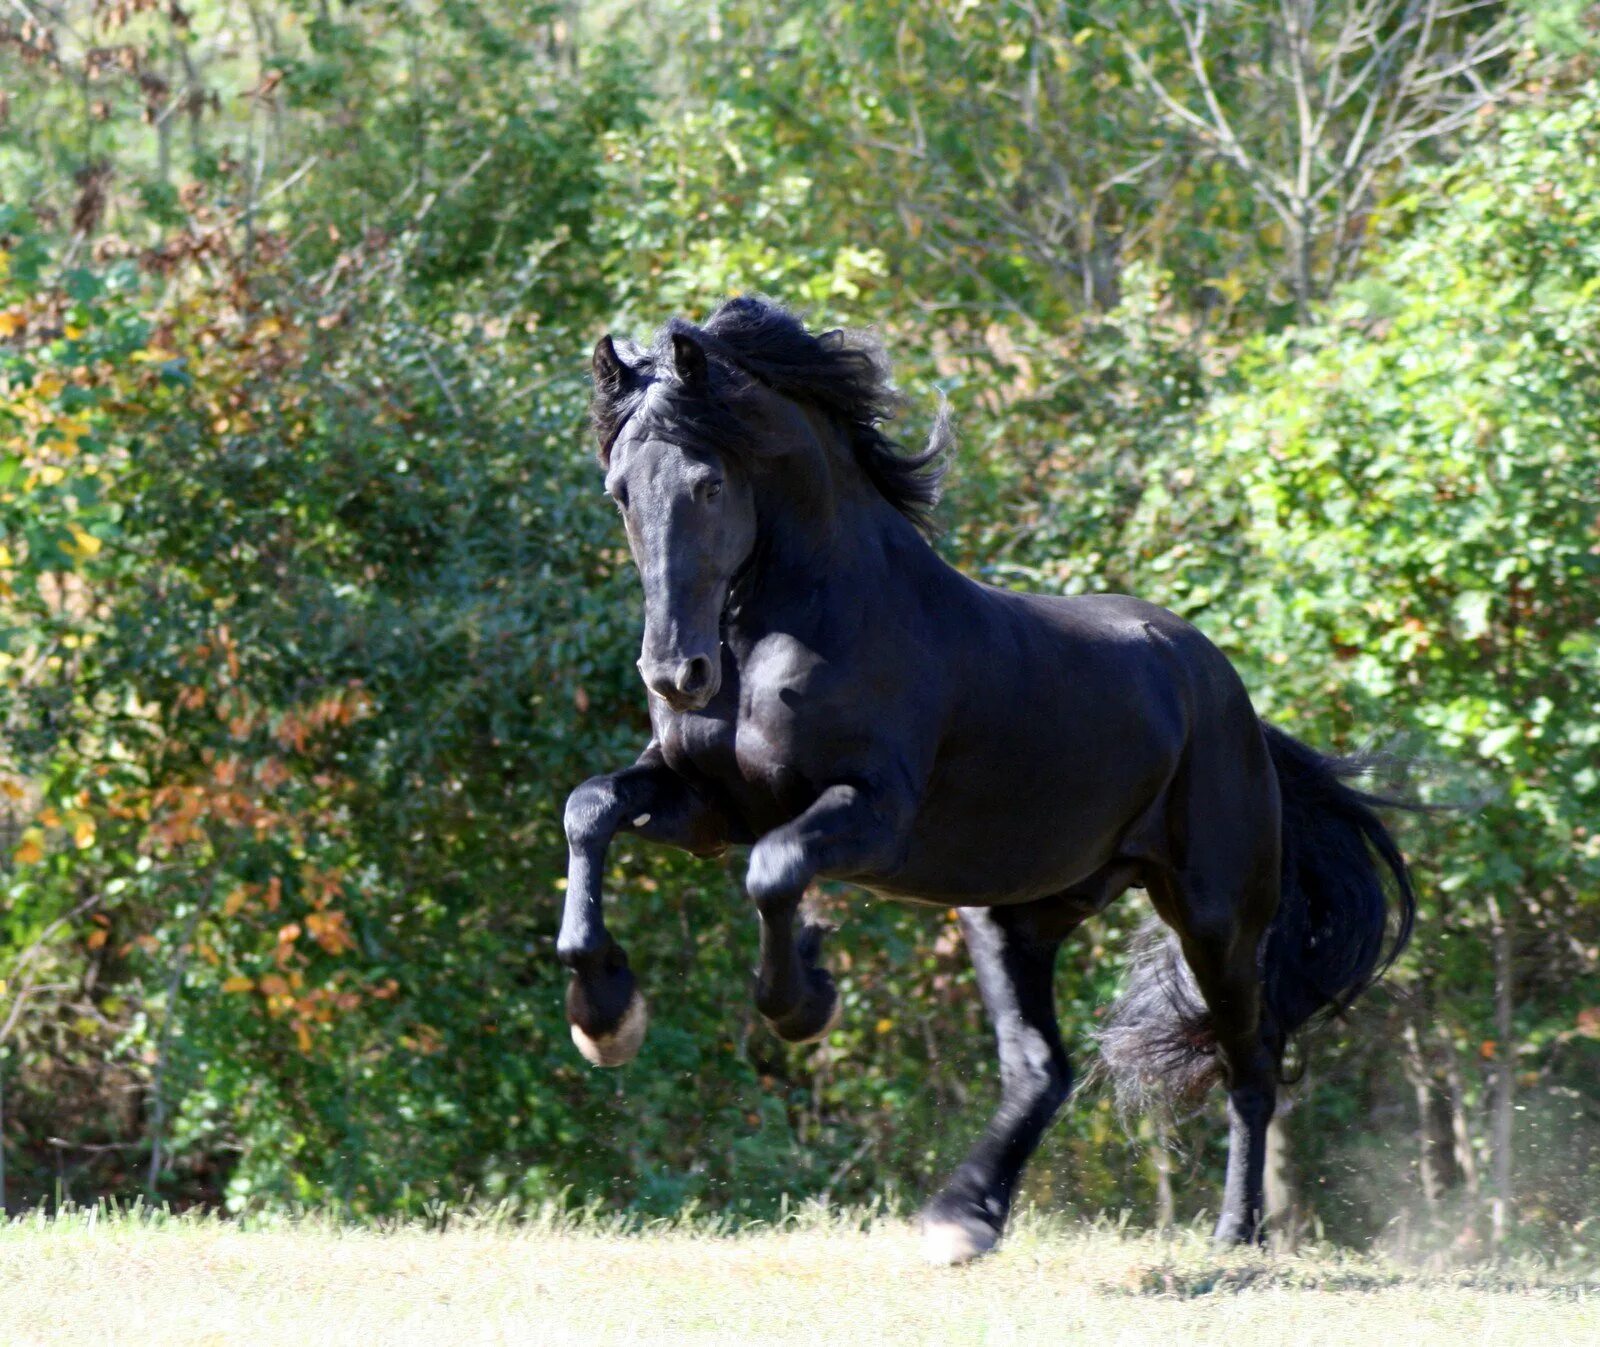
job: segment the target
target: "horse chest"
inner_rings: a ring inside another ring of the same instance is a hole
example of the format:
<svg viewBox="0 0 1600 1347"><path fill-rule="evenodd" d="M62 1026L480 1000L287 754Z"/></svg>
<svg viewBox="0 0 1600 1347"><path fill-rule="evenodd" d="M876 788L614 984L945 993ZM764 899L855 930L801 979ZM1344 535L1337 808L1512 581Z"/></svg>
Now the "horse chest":
<svg viewBox="0 0 1600 1347"><path fill-rule="evenodd" d="M751 677L760 667L727 681L715 702L703 712L674 716L656 728L667 764L691 780L711 784L754 833L764 832L803 811L817 793L807 767L806 698L803 678L793 676L794 664L767 662L764 677Z"/></svg>

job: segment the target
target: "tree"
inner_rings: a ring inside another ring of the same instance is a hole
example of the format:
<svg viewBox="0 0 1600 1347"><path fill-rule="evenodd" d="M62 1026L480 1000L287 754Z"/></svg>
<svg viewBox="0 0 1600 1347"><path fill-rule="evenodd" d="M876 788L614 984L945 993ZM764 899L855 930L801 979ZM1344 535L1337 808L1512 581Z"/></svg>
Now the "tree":
<svg viewBox="0 0 1600 1347"><path fill-rule="evenodd" d="M1112 7L1096 11L1096 22L1113 32L1154 110L1212 155L1234 167L1283 230L1286 268L1299 318L1334 284L1350 277L1362 248L1365 222L1376 207L1381 177L1430 143L1466 129L1512 87L1516 28L1503 6L1491 0L1282 0L1281 4L1222 6L1207 0L1165 0L1168 27L1155 15ZM1177 47L1156 45L1175 28Z"/></svg>

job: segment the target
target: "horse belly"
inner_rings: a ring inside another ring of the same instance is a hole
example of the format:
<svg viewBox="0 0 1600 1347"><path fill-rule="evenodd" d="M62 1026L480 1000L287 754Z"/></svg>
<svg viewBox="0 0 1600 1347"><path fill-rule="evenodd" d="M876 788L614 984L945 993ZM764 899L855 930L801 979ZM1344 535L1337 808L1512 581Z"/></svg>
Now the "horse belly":
<svg viewBox="0 0 1600 1347"><path fill-rule="evenodd" d="M984 905L1027 901L1079 887L1119 860L1134 860L1121 845L1132 824L1150 812L1131 802L1128 810L1049 819L988 819L977 829L957 828L936 809L918 821L902 864L890 875L865 878L862 885L884 895L945 905Z"/></svg>
<svg viewBox="0 0 1600 1347"><path fill-rule="evenodd" d="M1114 864L1155 859L1165 848L1164 793L1182 758L1183 734L1180 724L1142 702L1144 714L1103 714L1096 720L1018 716L1028 733L995 729L941 762L919 809L903 865L868 887L888 893L962 906L1031 900L1079 886Z"/></svg>

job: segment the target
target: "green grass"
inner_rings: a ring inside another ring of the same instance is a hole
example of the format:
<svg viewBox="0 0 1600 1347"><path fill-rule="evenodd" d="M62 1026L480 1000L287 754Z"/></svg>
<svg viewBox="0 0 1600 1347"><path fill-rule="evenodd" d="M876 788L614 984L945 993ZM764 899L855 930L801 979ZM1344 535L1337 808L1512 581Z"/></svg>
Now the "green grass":
<svg viewBox="0 0 1600 1347"><path fill-rule="evenodd" d="M851 1343L1133 1344L1166 1347L1208 1342L1385 1347L1600 1343L1600 1277L1525 1265L1428 1273L1369 1257L1322 1250L1295 1255L1215 1254L1191 1231L1160 1239L1030 1218L995 1256L968 1267L941 1271L921 1264L914 1233L905 1223L808 1213L777 1228L734 1229L700 1220L645 1228L592 1219L515 1222L486 1216L376 1230L313 1219L249 1222L100 1212L15 1221L0 1229L0 1344L39 1344L372 1344Z"/></svg>

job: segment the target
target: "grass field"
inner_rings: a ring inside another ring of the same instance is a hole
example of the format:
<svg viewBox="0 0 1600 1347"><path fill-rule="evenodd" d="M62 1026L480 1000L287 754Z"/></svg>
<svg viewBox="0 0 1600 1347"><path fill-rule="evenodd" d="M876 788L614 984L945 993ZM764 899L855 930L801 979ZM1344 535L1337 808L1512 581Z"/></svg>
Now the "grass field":
<svg viewBox="0 0 1600 1347"><path fill-rule="evenodd" d="M9 1347L36 1344L354 1344L865 1343L874 1347L927 1343L1084 1343L1174 1347L1195 1343L1362 1347L1600 1344L1600 1277L1527 1265L1431 1274L1345 1253L1213 1255L1194 1232L1156 1239L1043 1221L1028 1221L998 1254L962 1269L933 1269L921 1263L914 1232L904 1224L811 1216L779 1228L727 1233L700 1226L631 1231L596 1223L454 1220L442 1230L412 1226L380 1231L306 1220L240 1227L216 1220L81 1213L50 1221L25 1218L0 1229L0 1342Z"/></svg>

